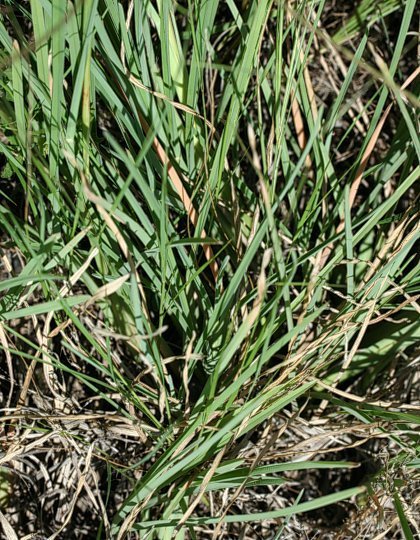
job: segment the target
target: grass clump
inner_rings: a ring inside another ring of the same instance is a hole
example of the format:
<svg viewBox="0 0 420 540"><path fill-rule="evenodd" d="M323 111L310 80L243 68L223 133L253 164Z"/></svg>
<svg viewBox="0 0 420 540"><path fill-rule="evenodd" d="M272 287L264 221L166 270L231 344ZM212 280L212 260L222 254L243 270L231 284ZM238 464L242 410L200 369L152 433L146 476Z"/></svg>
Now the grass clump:
<svg viewBox="0 0 420 540"><path fill-rule="evenodd" d="M6 538L303 538L415 538L418 479L418 278L416 254L419 170L417 37L415 2L369 1L339 6L324 0L226 2L193 0L185 2L123 0L8 0L0 9L1 298L0 302L1 390L0 519Z"/></svg>

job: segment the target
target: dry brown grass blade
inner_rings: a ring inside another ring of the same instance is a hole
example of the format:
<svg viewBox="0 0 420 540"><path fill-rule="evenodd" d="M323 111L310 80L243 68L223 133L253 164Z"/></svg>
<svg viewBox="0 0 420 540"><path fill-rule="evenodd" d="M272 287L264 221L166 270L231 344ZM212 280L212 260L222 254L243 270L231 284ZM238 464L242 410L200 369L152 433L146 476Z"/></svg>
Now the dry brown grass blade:
<svg viewBox="0 0 420 540"><path fill-rule="evenodd" d="M286 459L296 462L312 460L317 456L321 456L327 453L337 453L349 449L363 446L368 441L375 439L387 439L389 436L383 428L383 423L377 422L369 424L370 429L366 429L366 424L351 425L348 427L344 425L338 425L331 428L331 423L326 423L327 428L323 429L321 425L313 417L309 424L305 425L301 435L301 440L279 452L270 453L263 461L269 460ZM356 468L360 466L356 461L349 468ZM308 437L308 431L313 433ZM314 429L316 425L316 432Z"/></svg>
<svg viewBox="0 0 420 540"><path fill-rule="evenodd" d="M3 513L0 510L0 522L2 526L5 537L6 540L18 540L18 536L16 534L14 530L7 520Z"/></svg>
<svg viewBox="0 0 420 540"><path fill-rule="evenodd" d="M122 286L130 277L130 272L104 285L97 290L90 299L86 302L85 307L87 307L98 301L107 297L113 294L119 290Z"/></svg>
<svg viewBox="0 0 420 540"><path fill-rule="evenodd" d="M296 97L296 93L294 92L291 99L291 112L296 133L299 146L302 151L305 149L307 143L307 139L305 131L305 127L302 114L301 113L299 103ZM305 160L305 165L310 169L312 165L311 157L308 155Z"/></svg>
<svg viewBox="0 0 420 540"><path fill-rule="evenodd" d="M73 514L75 506L77 502L79 496L83 488L86 487L86 479L87 475L91 473L90 466L92 457L93 449L93 444L89 448L86 458L84 470L80 477L74 494L66 518L60 528L47 539L50 540L55 540L61 533L69 523Z"/></svg>
<svg viewBox="0 0 420 540"><path fill-rule="evenodd" d="M248 477L237 487L234 493L230 496L229 501L220 517L220 519L216 527L213 532L212 540L218 540L221 534L221 530L224 523L224 519L243 491L246 485L248 479L256 468L267 454L269 450L278 438L282 436L288 425L287 421L279 428L272 432L267 442L250 464ZM238 437L240 436L241 428L246 426L246 424L250 419L245 417L238 431ZM268 424L262 435L262 439L272 430L272 426Z"/></svg>
<svg viewBox="0 0 420 540"><path fill-rule="evenodd" d="M304 69L304 79L308 97L312 113L313 120L315 121L318 117L318 111L315 94L310 73L308 68L308 64L306 62ZM301 61L303 64L304 56L303 52L301 49L300 56Z"/></svg>
<svg viewBox="0 0 420 540"><path fill-rule="evenodd" d="M185 396L185 401L184 418L188 419L191 410L190 405L190 400L189 377L189 363L193 356L193 351L194 343L196 336L195 332L193 332L192 336L188 344L186 351L183 371L182 372L182 380L184 388Z"/></svg>
<svg viewBox="0 0 420 540"><path fill-rule="evenodd" d="M140 296L142 309L150 327L154 332L154 326L151 319L147 304L145 292L133 258L123 235L112 217L105 208L104 202L102 198L93 192L83 171L79 166L73 155L65 151L64 153L67 158L72 164L74 168L78 170L82 183L83 188L87 198L95 205L98 212L101 216L107 226L114 235L117 242L122 253L128 262L131 272L135 277ZM164 385L156 373L151 372L162 392L161 401L166 393ZM127 276L116 280L116 284L119 288L127 278ZM107 289L106 285L102 290L100 294L104 294ZM137 334L134 336L137 338Z"/></svg>
<svg viewBox="0 0 420 540"><path fill-rule="evenodd" d="M36 439L32 442L24 446L22 440L12 443L5 454L0 457L0 465L11 462L17 457L23 454L28 454L32 450L36 448L42 448L43 446L49 439L54 437L57 433L57 431L51 431L45 435Z"/></svg>
<svg viewBox="0 0 420 540"><path fill-rule="evenodd" d="M408 304L409 305L413 306L417 311L419 313L417 301L420 297L420 295L415 295L417 296L407 298L402 302L395 308L375 318L370 321L370 325L376 324L384 320L390 320L391 316L405 308Z"/></svg>
<svg viewBox="0 0 420 540"><path fill-rule="evenodd" d="M332 393L350 400L358 403L385 408L391 408L407 410L420 410L420 405L408 404L392 402L384 401L381 400L377 401L369 401L359 396L336 388L316 378L313 378L320 386Z"/></svg>
<svg viewBox="0 0 420 540"><path fill-rule="evenodd" d="M0 323L0 341L3 348L6 359L6 362L10 380L9 392L5 407L7 408L10 406L14 388L14 375L12 357L11 355L7 337L2 323Z"/></svg>
<svg viewBox="0 0 420 540"><path fill-rule="evenodd" d="M213 136L216 132L216 128L210 121L190 107L188 106L170 99L166 95L156 91L152 90L146 86L138 79L131 73L127 69L126 73L128 77L130 82L135 86L143 90L157 98L167 102L175 108L202 120L209 128Z"/></svg>
<svg viewBox="0 0 420 540"><path fill-rule="evenodd" d="M62 402L62 394L58 391L54 368L47 353L50 339L60 332L69 324L69 320L64 322L51 332L50 333L50 328L54 313L50 312L46 317L41 338L41 348L43 360L43 369L45 379L50 390L57 400L57 406L61 400ZM59 294L61 298L67 296L70 291L72 286L75 285L80 278L87 269L94 258L99 252L98 248L94 248L80 268L70 277L69 282L60 289Z"/></svg>
<svg viewBox="0 0 420 540"><path fill-rule="evenodd" d="M75 311L79 312L85 310L94 303L109 296L118 291L121 287L129 278L130 274L128 273L116 279L109 283L107 283L101 287L94 293L94 295ZM44 333L45 339L51 339L63 331L72 321L68 319L56 327L53 331L49 332L51 318L53 314L49 314L48 326L47 324L45 324ZM96 247L90 255L88 259L83 266L88 266L87 262L90 262L91 259L99 253ZM68 288L63 288L60 292L60 297L68 293ZM119 337L125 340L130 340L130 336L121 336ZM113 336L113 332L109 332L106 334ZM80 275L84 274L79 269ZM72 280L70 280L73 284Z"/></svg>
<svg viewBox="0 0 420 540"><path fill-rule="evenodd" d="M375 311L376 305L376 300L380 297L382 290L387 286L387 280L381 280L380 287L375 300L371 301L370 306L356 337L349 353L345 355L344 361L339 371L332 382L332 387L336 387L343 375L349 367L361 344L363 337L364 337ZM325 399L320 403L318 415L320 414L325 410L329 403L329 399Z"/></svg>
<svg viewBox="0 0 420 540"><path fill-rule="evenodd" d="M199 489L198 493L196 497L185 512L179 521L176 527L172 536L172 540L174 540L182 527L186 522L200 502L210 481L218 467L225 453L226 449L227 448L223 448L217 455L214 460L210 468L205 475Z"/></svg>
<svg viewBox="0 0 420 540"><path fill-rule="evenodd" d="M360 284L359 289L361 290L368 281L373 277L384 260L389 251L396 245L399 252L412 238L418 234L420 227L420 222L417 222L413 230L407 234L406 230L411 221L418 219L418 215L414 215L410 219L407 211L406 215L391 233L381 249L375 259L370 265L370 267Z"/></svg>
<svg viewBox="0 0 420 540"><path fill-rule="evenodd" d="M146 298L142 284L134 262L124 237L111 216L105 209L101 197L97 196L91 189L87 180L82 172L79 168L79 172L81 176L84 190L88 199L95 204L99 214L101 215L108 227L114 235L121 250L124 256L128 262L131 270L136 277L142 302L142 307L149 320L150 320L146 302Z"/></svg>
<svg viewBox="0 0 420 540"><path fill-rule="evenodd" d="M102 199L92 192L86 178L82 175L84 189L88 199L94 202L98 211L111 231L112 231L116 238L122 252L129 264L131 272L135 275L137 285L139 289L143 311L151 328L153 328L149 311L147 305L145 292L141 282L140 277L127 244L122 234L109 213L105 209L102 202ZM159 407L163 417L164 404L167 397L165 387L158 375L153 370L152 374L161 391L159 401ZM129 275L125 275L114 282L114 288L118 288L128 279ZM103 296L107 286L105 286L96 292Z"/></svg>
<svg viewBox="0 0 420 540"><path fill-rule="evenodd" d="M152 493L146 497L141 504L135 505L130 512L126 517L121 525L117 535L116 540L124 540L135 522L138 515L147 504L151 498L153 494Z"/></svg>

